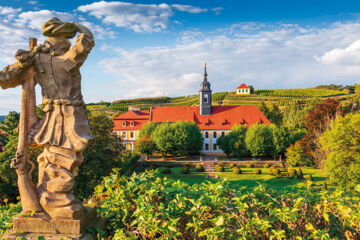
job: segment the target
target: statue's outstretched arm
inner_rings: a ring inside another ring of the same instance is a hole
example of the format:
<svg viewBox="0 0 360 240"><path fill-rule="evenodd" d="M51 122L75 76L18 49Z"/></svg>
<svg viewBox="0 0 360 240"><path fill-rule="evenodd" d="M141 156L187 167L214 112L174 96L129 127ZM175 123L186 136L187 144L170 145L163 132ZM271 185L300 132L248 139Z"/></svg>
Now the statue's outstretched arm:
<svg viewBox="0 0 360 240"><path fill-rule="evenodd" d="M34 58L35 53L24 50L18 50L16 54L15 53L15 57L18 61L15 63L11 65L5 67L0 73L0 86L2 89L13 88L20 85L25 81L27 76L26 72L29 67L33 64Z"/></svg>
<svg viewBox="0 0 360 240"><path fill-rule="evenodd" d="M79 67L84 63L88 55L94 46L95 46L94 37L91 31L86 27L78 23L73 23L77 31L80 33L76 40L76 42L72 47L66 54L66 57L73 62Z"/></svg>

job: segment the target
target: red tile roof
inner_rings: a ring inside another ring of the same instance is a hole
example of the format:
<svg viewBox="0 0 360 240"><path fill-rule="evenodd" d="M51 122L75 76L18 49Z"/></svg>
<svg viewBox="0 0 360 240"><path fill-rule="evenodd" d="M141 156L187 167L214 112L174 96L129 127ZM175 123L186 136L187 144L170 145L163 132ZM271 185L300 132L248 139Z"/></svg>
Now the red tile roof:
<svg viewBox="0 0 360 240"><path fill-rule="evenodd" d="M262 113L256 106L212 106L212 115L200 115L199 106L164 106L162 107L156 107L152 108L151 118L150 120L154 122L165 122L188 121L195 121L200 130L215 130L217 129L222 130L222 129L226 130L231 129L233 125L238 124L247 124L248 127L256 123L272 124L270 122Z"/></svg>
<svg viewBox="0 0 360 240"><path fill-rule="evenodd" d="M130 110L117 116L113 119L114 126L113 130L140 130L144 124L149 122L150 115L150 111L134 111ZM134 126L130 126L132 121L134 122ZM125 122L125 126L123 126L123 122Z"/></svg>
<svg viewBox="0 0 360 240"><path fill-rule="evenodd" d="M236 88L238 89L245 89L249 88L246 84L242 84L238 87Z"/></svg>

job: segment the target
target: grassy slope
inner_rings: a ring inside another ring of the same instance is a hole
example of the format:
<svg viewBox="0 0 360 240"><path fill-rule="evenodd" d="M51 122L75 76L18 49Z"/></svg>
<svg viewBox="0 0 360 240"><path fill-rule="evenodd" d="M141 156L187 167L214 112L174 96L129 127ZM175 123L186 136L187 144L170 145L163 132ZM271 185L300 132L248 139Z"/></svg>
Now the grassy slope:
<svg viewBox="0 0 360 240"><path fill-rule="evenodd" d="M312 89L308 90L317 97L313 97L307 95L307 89L275 89L271 90L257 90L254 94L243 96L237 95L233 92L218 92L212 94L213 101L213 105L218 105L221 100L223 105L259 105L261 102L266 101L274 102L280 105L283 105L290 101L296 100L304 102L309 101L315 98L323 98L334 97L344 99L351 97L351 96L340 91L319 89ZM103 111L106 110L116 112L120 111L121 112L126 111L128 106L137 105L143 109L147 109L151 106L186 106L199 105L199 94L176 97L167 97L145 98L122 100L114 101L113 106L95 105L88 106L89 109L94 110L99 110ZM271 96L264 96L265 93ZM291 96L292 93L295 96Z"/></svg>

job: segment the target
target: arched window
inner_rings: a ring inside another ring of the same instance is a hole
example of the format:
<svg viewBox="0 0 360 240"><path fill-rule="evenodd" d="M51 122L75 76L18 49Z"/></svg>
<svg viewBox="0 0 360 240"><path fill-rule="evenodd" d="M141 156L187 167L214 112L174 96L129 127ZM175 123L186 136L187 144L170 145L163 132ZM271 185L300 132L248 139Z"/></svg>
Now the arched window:
<svg viewBox="0 0 360 240"><path fill-rule="evenodd" d="M123 121L122 124L123 127L127 126L126 125L126 121Z"/></svg>
<svg viewBox="0 0 360 240"><path fill-rule="evenodd" d="M135 126L134 125L134 121L131 121L130 124L131 127Z"/></svg>

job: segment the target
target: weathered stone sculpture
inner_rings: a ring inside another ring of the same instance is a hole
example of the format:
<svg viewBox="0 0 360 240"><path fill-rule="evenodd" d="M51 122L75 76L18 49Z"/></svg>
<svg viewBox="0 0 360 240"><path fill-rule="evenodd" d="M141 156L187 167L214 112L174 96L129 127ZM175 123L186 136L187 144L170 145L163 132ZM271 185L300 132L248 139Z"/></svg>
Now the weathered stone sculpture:
<svg viewBox="0 0 360 240"><path fill-rule="evenodd" d="M71 190L74 184L74 171L83 161L82 152L93 138L89 127L81 90L81 80L80 69L94 45L93 35L89 29L77 23L66 23L54 18L44 24L42 28L43 35L48 37L43 45L31 46L30 51L20 50L15 54L17 62L4 68L0 73L0 86L4 89L23 85L23 90L19 132L19 143L17 155L11 166L16 169L18 176L18 184L24 212L39 212L44 211L53 219L81 219L85 212L82 203L72 195ZM28 172L28 162L26 154L26 146L31 143L35 143L44 146L44 152L37 157L39 173L38 184L36 188L32 185L31 176ZM34 84L39 84L42 89L44 117L38 121L35 110ZM75 43L72 47L69 38L73 37L79 33Z"/></svg>

